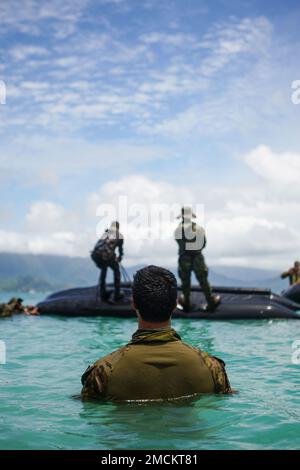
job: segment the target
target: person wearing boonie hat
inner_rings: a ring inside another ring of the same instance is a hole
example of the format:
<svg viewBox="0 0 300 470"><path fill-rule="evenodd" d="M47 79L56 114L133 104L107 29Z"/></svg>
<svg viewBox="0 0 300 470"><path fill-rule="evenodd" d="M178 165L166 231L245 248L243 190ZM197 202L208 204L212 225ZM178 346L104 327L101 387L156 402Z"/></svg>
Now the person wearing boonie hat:
<svg viewBox="0 0 300 470"><path fill-rule="evenodd" d="M193 212L191 207L182 207L181 216L177 217L182 219L175 231L175 239L179 247L178 273L182 283L182 295L179 299L179 302L185 311L189 311L191 308L190 298L191 286L191 275L193 271L202 289L207 302L207 310L214 310L220 302L220 296L216 296L212 294L212 290L208 280L208 271L202 251L206 245L206 238L204 229L191 220L197 217Z"/></svg>

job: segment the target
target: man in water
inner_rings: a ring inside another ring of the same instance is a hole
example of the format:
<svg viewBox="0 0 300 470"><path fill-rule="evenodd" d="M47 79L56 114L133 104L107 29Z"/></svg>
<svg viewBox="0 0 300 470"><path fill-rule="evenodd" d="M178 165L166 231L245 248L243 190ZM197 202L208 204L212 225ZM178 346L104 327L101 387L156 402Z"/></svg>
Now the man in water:
<svg viewBox="0 0 300 470"><path fill-rule="evenodd" d="M168 400L195 397L199 394L213 393L224 394L232 392L223 361L187 344L183 343L179 335L171 326L171 316L176 307L177 297L177 284L175 276L168 270L154 266L149 266L138 271L135 276L132 290L133 304L138 320L138 330L133 334L132 339L127 345L104 357L88 368L82 377L82 398L86 399L91 398L109 401L148 400Z"/></svg>
<svg viewBox="0 0 300 470"><path fill-rule="evenodd" d="M295 261L294 264L294 266L287 271L282 273L281 276L282 279L289 277L289 284L292 285L296 284L296 283L300 282L300 263L299 261Z"/></svg>
<svg viewBox="0 0 300 470"><path fill-rule="evenodd" d="M18 314L23 313L27 315L39 315L38 308L34 306L31 305L27 306L23 306L22 301L23 303L23 300L19 298L11 298L8 303L4 303L0 304L0 318L13 316L11 315L16 314Z"/></svg>
<svg viewBox="0 0 300 470"><path fill-rule="evenodd" d="M212 294L211 286L208 281L208 271L202 251L206 245L206 239L204 229L191 220L196 217L192 212L191 208L187 207L183 207L181 217L182 219L175 231L175 238L179 246L178 273L182 283L182 289L183 295L180 301L185 311L189 311L191 308L190 300L191 282L191 275L193 271L202 289L207 302L207 310L214 310L220 302L220 297Z"/></svg>
<svg viewBox="0 0 300 470"><path fill-rule="evenodd" d="M114 300L116 301L121 300L122 296L120 290L121 277L119 263L121 262L123 255L123 249L124 239L119 230L119 222L116 221L111 223L110 228L106 230L95 246L91 254L91 256L96 265L101 271L99 280L100 296L102 301L108 301L109 296L106 290L106 277L108 268L112 269L114 277ZM115 252L118 247L118 258Z"/></svg>

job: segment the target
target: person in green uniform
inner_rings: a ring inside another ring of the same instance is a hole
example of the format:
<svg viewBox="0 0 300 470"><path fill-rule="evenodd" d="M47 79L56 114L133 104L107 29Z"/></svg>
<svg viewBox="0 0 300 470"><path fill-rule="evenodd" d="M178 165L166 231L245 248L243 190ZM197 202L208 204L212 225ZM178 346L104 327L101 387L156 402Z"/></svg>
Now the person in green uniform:
<svg viewBox="0 0 300 470"><path fill-rule="evenodd" d="M206 238L204 229L191 220L196 217L190 207L183 207L181 217L182 219L175 231L175 240L177 241L179 248L178 273L182 283L182 296L179 301L186 312L191 309L190 299L191 285L191 274L194 272L206 299L208 310L214 310L220 302L220 297L212 295L212 290L208 280L208 271L202 251L206 245Z"/></svg>
<svg viewBox="0 0 300 470"><path fill-rule="evenodd" d="M81 395L83 399L96 399L110 401L168 400L186 398L209 393L226 394L232 392L223 361L183 342L180 336L171 326L171 316L176 307L177 299L177 282L175 276L169 271L160 267L149 266L138 271L135 276L132 290L133 300L133 306L136 312L138 321L138 329L133 335L131 340L128 344L100 359L87 369L82 378L82 390Z"/></svg>
<svg viewBox="0 0 300 470"><path fill-rule="evenodd" d="M300 263L299 261L295 261L294 264L294 266L287 271L286 271L281 274L281 278L283 279L288 277L289 279L289 284L292 285L296 284L296 283L300 282Z"/></svg>
<svg viewBox="0 0 300 470"><path fill-rule="evenodd" d="M39 315L39 312L37 307L31 305L27 306L22 305L23 300L19 298L12 298L6 303L1 303L0 306L0 318L9 317L10 317L14 314L18 314L22 313L28 315Z"/></svg>
<svg viewBox="0 0 300 470"><path fill-rule="evenodd" d="M13 315L15 313L19 313L21 312L23 307L22 304L22 299L18 298L12 298L6 303L1 303L0 306L0 317L9 317Z"/></svg>

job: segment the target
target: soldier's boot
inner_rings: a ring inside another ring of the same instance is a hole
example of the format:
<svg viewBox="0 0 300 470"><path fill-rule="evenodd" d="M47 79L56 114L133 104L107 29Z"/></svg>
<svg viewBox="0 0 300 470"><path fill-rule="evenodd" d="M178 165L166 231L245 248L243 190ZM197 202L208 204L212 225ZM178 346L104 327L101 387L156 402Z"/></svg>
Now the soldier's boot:
<svg viewBox="0 0 300 470"><path fill-rule="evenodd" d="M117 302L123 299L124 297L124 293L119 290L121 289L115 289L114 296L113 298L115 302Z"/></svg>
<svg viewBox="0 0 300 470"><path fill-rule="evenodd" d="M97 288L96 295L96 301L99 302L107 302L110 296L110 291L109 293L106 289L106 287L102 288L101 289L99 285Z"/></svg>
<svg viewBox="0 0 300 470"><path fill-rule="evenodd" d="M208 310L212 311L216 309L216 308L221 302L221 298L220 296L212 295L210 299L207 304L207 310Z"/></svg>
<svg viewBox="0 0 300 470"><path fill-rule="evenodd" d="M179 298L178 300L178 304L182 307L185 312L189 312L191 309L190 299L189 296L186 296L182 294Z"/></svg>
<svg viewBox="0 0 300 470"><path fill-rule="evenodd" d="M117 283L115 284L113 300L115 301L113 302L117 302L123 299L124 298L124 294L120 289L120 281L117 280Z"/></svg>
<svg viewBox="0 0 300 470"><path fill-rule="evenodd" d="M105 285L101 284L103 285L98 285L97 290L97 295L96 293L97 301L102 300L100 301L106 302L108 299L110 295L110 294L106 289L106 285L104 284Z"/></svg>

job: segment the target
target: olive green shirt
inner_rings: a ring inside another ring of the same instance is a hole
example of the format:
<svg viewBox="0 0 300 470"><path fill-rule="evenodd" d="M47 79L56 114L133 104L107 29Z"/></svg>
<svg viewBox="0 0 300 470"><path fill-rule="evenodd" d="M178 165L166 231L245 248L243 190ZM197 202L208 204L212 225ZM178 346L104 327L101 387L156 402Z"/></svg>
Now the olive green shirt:
<svg viewBox="0 0 300 470"><path fill-rule="evenodd" d="M225 369L225 363L221 360L187 344L182 342L180 337L174 329L166 329L164 330L139 330L134 334L130 343L123 347L99 360L93 365L88 368L82 377L82 397L86 399L90 398L110 401L147 400L166 400L183 398L205 393L232 393Z"/></svg>

